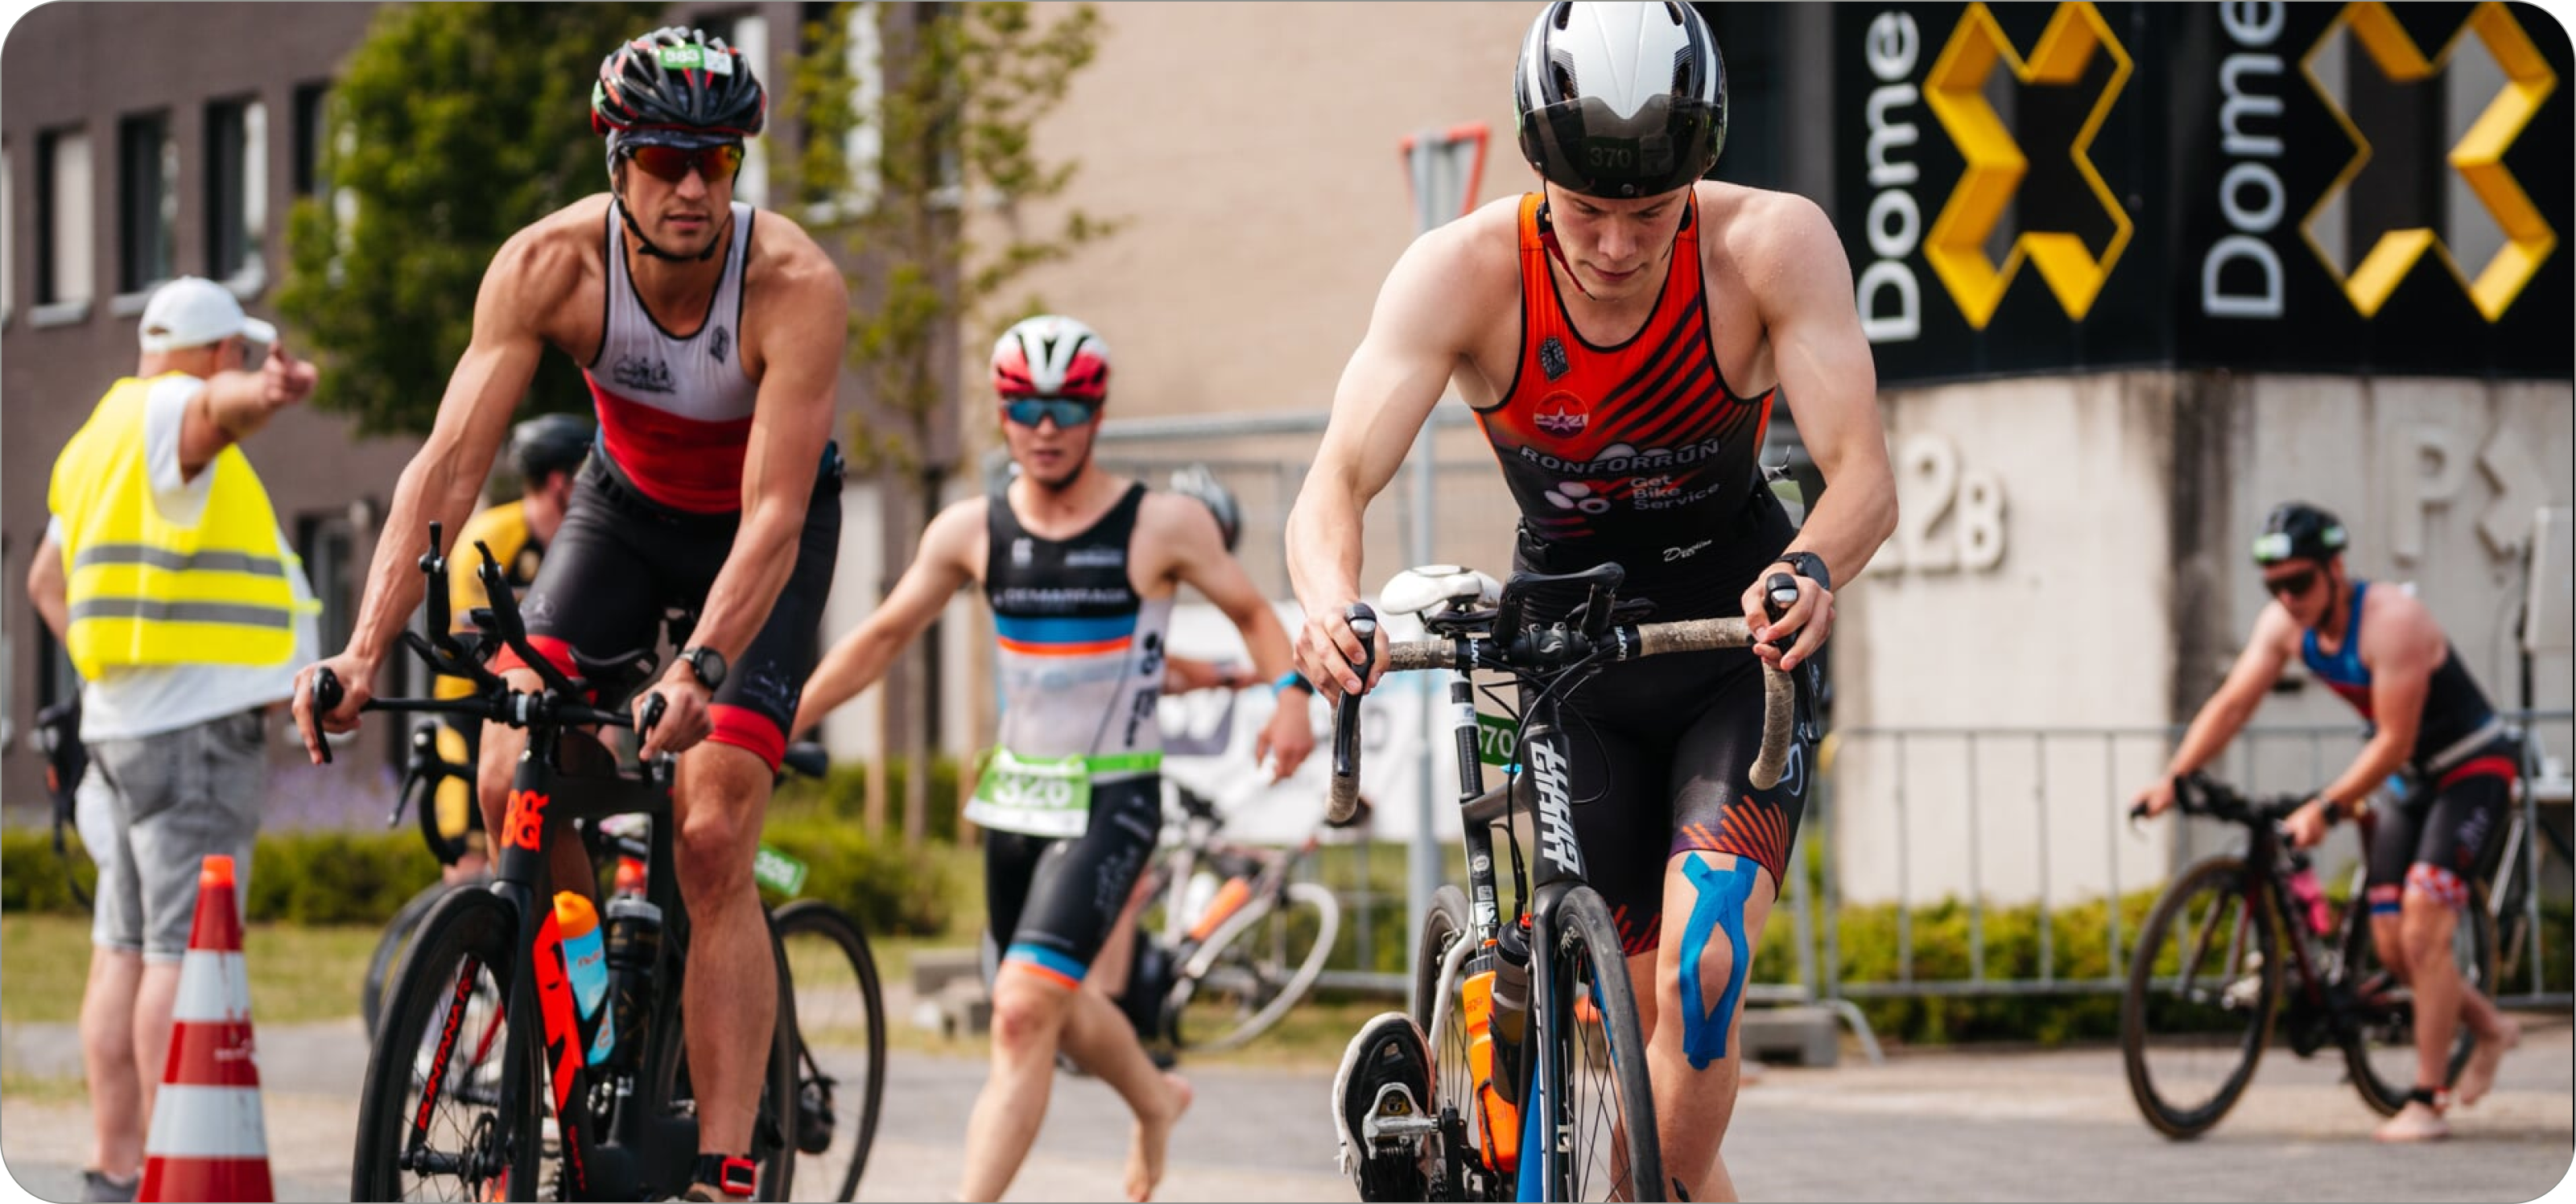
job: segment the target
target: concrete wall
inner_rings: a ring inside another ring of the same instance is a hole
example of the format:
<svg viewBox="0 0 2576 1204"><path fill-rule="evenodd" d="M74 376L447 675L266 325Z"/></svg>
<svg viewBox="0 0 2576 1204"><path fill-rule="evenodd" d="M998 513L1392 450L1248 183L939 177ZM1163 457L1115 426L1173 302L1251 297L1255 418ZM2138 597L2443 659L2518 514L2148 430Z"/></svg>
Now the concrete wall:
<svg viewBox="0 0 2576 1204"><path fill-rule="evenodd" d="M2335 510L2354 531L2348 566L2365 579L2414 582L2478 681L2501 706L2517 702L2516 616L2527 587L2524 557L2533 508L2569 504L2570 388L2548 383L2141 373L1965 384L1888 394L1884 408L1906 516L1897 541L1848 592L1836 649L1839 723L1832 834L1849 898L1927 900L1979 890L1991 899L2069 899L2152 882L2168 864L2223 844L2225 833L2157 825L2133 835L2112 817L2120 799L2158 770L2171 744L2156 728L2188 721L2237 655L2266 597L2245 550L2272 504L2296 496ZM2309 791L2338 773L2359 746L2359 722L2348 707L2296 670L2255 716L2255 726L2314 729L2231 750L2219 771L2254 792ZM2534 675L2538 705L2566 706L2569 686L2562 661ZM2330 871L2358 854L2346 831L2326 851ZM2538 734L2563 759L2570 736L2559 723ZM1945 737L1922 729L1979 730Z"/></svg>

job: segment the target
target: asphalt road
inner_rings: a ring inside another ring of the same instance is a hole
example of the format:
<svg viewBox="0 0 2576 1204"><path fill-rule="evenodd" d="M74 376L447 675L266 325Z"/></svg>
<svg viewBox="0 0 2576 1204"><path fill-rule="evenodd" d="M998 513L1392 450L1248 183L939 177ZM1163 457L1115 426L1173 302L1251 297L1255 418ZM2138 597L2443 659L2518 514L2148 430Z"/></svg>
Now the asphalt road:
<svg viewBox="0 0 2576 1204"><path fill-rule="evenodd" d="M2148 1130L2129 1101L2115 1050L1905 1053L1876 1068L1852 1060L1832 1070L1771 1069L1744 1092L1726 1154L1739 1190L1752 1200L2529 1200L2566 1181L2576 1150L2576 1053L2565 1018L2526 1018L2531 1031L2488 1101L2454 1114L2455 1140L2430 1147L2378 1147L2368 1137L2376 1118L2340 1080L2340 1065L2327 1057L2304 1062L2275 1047L2240 1107L2204 1140L2174 1144ZM1192 1072L1198 1101L1177 1135L1163 1198L1195 1200L1353 1200L1351 1188L1333 1167L1328 1067L1292 1071L1202 1067ZM266 1128L280 1200L343 1200L362 1049L355 1021L261 1033ZM872 1200L939 1199L954 1191L963 1123L985 1071L975 1060L899 1054L889 1061L888 1110L860 1197ZM1046 1125L1011 1200L1118 1200L1129 1120L1113 1094L1092 1079L1060 1078ZM0 1094L0 1157L21 1186L43 1198L73 1198L87 1141L87 1109L75 1097ZM67 1029L26 1027L0 1032L0 1064L24 1077L77 1074L76 1048Z"/></svg>

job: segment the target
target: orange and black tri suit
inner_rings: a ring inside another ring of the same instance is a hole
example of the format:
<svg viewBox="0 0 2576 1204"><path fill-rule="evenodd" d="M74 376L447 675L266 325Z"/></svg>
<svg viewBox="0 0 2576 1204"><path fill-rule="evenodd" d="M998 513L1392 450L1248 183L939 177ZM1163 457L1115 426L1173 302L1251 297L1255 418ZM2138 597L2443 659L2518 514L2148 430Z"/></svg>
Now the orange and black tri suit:
<svg viewBox="0 0 2576 1204"><path fill-rule="evenodd" d="M1778 388L1749 398L1735 392L1720 369L1711 335L1695 203L1684 216L1655 309L1637 333L1612 346L1593 344L1574 329L1552 272L1545 202L1533 193L1520 208L1521 340L1514 379L1480 419L1521 512L1514 567L1555 575L1616 561L1627 570L1620 597L1654 602L1648 622L1739 615L1741 594L1796 534L1794 525L1763 479L1757 459ZM1666 862L1691 849L1730 853L1759 864L1779 883L1801 813L1812 749L1800 748L1775 789L1755 792L1745 782L1762 731L1759 662L1741 650L1660 656L1605 668L1564 698L1561 709L1571 767L1572 815L1591 883L1610 903L1630 955L1657 945ZM1561 615L1578 598L1536 596L1528 613L1541 621Z"/></svg>

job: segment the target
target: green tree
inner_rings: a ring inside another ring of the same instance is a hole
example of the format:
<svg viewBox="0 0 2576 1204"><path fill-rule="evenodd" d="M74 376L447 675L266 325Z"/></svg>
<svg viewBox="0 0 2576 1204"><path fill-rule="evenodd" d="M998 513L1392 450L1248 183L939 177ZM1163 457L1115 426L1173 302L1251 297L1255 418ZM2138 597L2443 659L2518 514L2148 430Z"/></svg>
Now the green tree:
<svg viewBox="0 0 2576 1204"><path fill-rule="evenodd" d="M858 269L852 280L850 364L867 384L881 421L855 414L847 441L853 463L876 472L894 493L890 531L918 532L937 501L939 483L960 465L941 461L938 424L963 363L1011 320L1043 308L1035 296L1004 297L1030 269L1065 259L1119 225L1070 206L1039 230L1027 209L1062 195L1079 166L1040 155L1034 126L1062 102L1074 77L1095 58L1102 31L1100 12L1087 2L1043 22L1028 5L990 0L940 5L868 5L845 0L802 31L804 50L782 74L780 118L807 131L799 154L781 159L782 195L797 199L806 227ZM903 701L881 713L925 714L927 646L924 640L901 676ZM918 843L927 823L926 774L907 776L906 843ZM852 18L882 47L872 79L853 71ZM848 152L850 134L872 131L876 154L856 162ZM910 724L906 764L925 764L924 727ZM882 791L872 788L866 822L872 832L883 824ZM909 540L899 536L887 552L892 563L910 559ZM992 212L991 223L967 221L968 210Z"/></svg>
<svg viewBox="0 0 2576 1204"><path fill-rule="evenodd" d="M607 184L600 141L587 126L589 95L600 59L621 41L660 25L663 5L651 3L442 3L387 6L334 83L322 164L327 187L296 202L288 222L289 271L278 309L326 366L313 404L356 417L361 432L423 432L431 425L448 376L469 340L475 296L490 258L514 231ZM539 408L576 409L585 404L577 366L550 351L531 391ZM354 204L342 211L332 194L343 191Z"/></svg>

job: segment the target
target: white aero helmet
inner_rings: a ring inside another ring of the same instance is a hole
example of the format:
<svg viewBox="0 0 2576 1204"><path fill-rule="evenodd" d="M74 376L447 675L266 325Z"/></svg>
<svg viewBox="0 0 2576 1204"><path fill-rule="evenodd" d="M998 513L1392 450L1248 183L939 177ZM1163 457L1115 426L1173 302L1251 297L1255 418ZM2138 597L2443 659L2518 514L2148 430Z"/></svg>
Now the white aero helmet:
<svg viewBox="0 0 2576 1204"><path fill-rule="evenodd" d="M993 388L1002 398L1061 397L1093 402L1105 400L1110 366L1109 348L1097 333L1080 321L1060 315L1037 315L1013 324L996 342L990 363Z"/></svg>
<svg viewBox="0 0 2576 1204"><path fill-rule="evenodd" d="M1708 27L1688 4L1557 0L1532 25L1520 54L1515 92L1520 144L1526 158L1544 178L1576 193L1605 198L1637 198L1676 190L1704 176L1719 158L1728 125L1723 61Z"/></svg>

